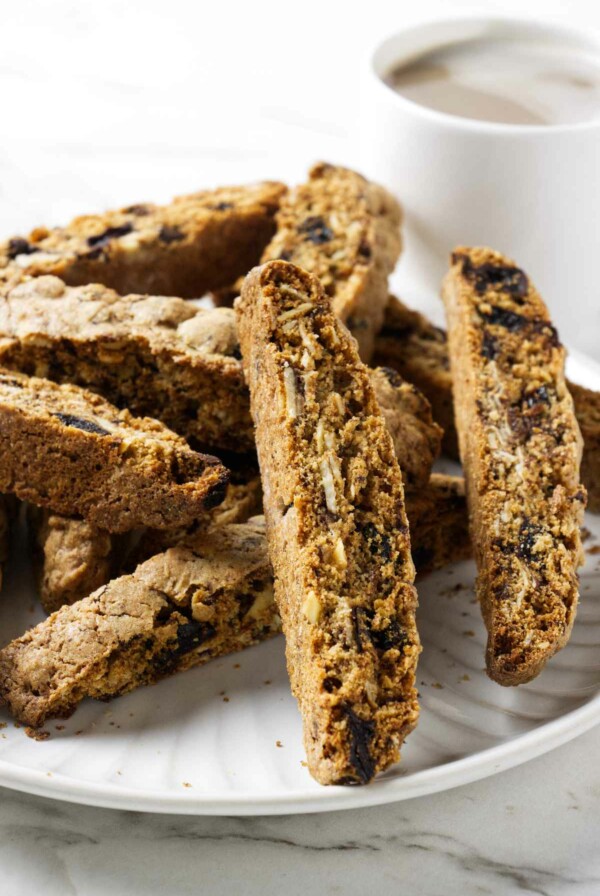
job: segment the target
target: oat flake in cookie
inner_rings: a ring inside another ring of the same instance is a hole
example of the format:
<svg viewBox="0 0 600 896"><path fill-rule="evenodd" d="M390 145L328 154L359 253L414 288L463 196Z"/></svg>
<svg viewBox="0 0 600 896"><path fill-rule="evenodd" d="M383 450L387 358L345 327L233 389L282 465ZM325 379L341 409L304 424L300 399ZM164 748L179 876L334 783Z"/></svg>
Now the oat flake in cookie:
<svg viewBox="0 0 600 896"><path fill-rule="evenodd" d="M322 784L363 784L398 759L402 742L419 717L414 673L420 648L415 622L416 592L400 470L366 367L360 362L355 343L338 320L317 278L289 263L277 261L250 272L237 305L244 367L249 384L263 486L270 557L274 567L276 597L286 637L289 676L303 717L304 739L310 773Z"/></svg>
<svg viewBox="0 0 600 896"><path fill-rule="evenodd" d="M578 602L577 568L582 561L580 526L586 500L579 474L582 441L564 376L565 352L548 317L548 310L526 274L507 258L487 248L458 248L452 255L451 268L444 281L443 296L446 309L457 430L466 483L473 544L478 567L477 589L488 634L487 671L500 684L515 685L534 679L551 656L568 641Z"/></svg>

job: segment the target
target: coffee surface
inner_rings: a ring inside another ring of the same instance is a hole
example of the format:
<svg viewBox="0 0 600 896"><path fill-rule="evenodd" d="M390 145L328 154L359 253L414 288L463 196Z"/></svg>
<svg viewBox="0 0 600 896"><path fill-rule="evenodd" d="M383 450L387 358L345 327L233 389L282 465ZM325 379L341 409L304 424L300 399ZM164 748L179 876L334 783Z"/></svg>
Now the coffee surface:
<svg viewBox="0 0 600 896"><path fill-rule="evenodd" d="M576 48L557 43L508 39L477 38L434 49L409 62L394 67L385 78L386 82L403 97L440 112L461 117L491 122L524 125L551 125L576 123L600 119L600 58Z"/></svg>

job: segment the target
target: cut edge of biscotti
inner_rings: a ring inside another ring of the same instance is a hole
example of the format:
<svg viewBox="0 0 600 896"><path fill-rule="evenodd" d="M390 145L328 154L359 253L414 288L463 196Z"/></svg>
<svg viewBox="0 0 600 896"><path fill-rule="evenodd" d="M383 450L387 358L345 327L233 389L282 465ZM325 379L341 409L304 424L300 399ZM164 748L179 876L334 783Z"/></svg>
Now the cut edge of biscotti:
<svg viewBox="0 0 600 896"><path fill-rule="evenodd" d="M309 771L321 783L365 783L399 757L399 746L416 723L418 710L413 676L420 647L414 619L416 597L401 478L390 437L374 395L366 367L359 359L354 340L336 318L317 278L289 262L275 260L249 273L236 305L244 363L250 389L265 498L265 512L278 601L287 642L288 669L302 715Z"/></svg>
<svg viewBox="0 0 600 896"><path fill-rule="evenodd" d="M478 564L478 592L488 633L487 672L499 684L514 685L530 681L569 639L578 601L577 568L582 559L580 531L586 493L580 482L581 436L564 376L565 355L542 299L525 273L506 257L490 249L460 247L454 251L442 291L447 312L456 420L467 487L473 544Z"/></svg>

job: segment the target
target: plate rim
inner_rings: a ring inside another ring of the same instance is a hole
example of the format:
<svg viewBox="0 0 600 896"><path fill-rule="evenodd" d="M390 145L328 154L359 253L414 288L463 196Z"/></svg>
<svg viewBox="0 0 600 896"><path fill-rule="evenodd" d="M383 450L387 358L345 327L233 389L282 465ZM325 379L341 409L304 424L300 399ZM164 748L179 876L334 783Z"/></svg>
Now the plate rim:
<svg viewBox="0 0 600 896"><path fill-rule="evenodd" d="M600 690L592 699L572 710L521 735L459 759L392 779L375 780L367 787L350 788L337 786L325 787L313 793L291 795L224 795L203 791L200 797L188 791L176 795L157 790L144 790L107 783L84 782L63 774L33 769L0 758L0 785L8 789L71 803L112 809L182 815L249 816L317 813L370 807L416 798L466 785L518 766L561 746L600 723ZM600 383L600 363L582 353L568 351L569 359Z"/></svg>

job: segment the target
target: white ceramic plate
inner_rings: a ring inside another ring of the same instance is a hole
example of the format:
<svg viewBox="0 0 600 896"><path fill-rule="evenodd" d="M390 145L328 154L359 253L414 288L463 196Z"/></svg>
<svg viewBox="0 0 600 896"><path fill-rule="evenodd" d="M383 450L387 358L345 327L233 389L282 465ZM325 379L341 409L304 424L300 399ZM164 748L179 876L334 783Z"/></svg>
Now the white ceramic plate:
<svg viewBox="0 0 600 896"><path fill-rule="evenodd" d="M134 810L198 814L269 814L323 811L392 802L454 787L498 772L555 748L600 721L600 557L592 552L600 542L600 517L588 516L587 562L582 574L582 599L571 642L533 683L516 689L501 688L486 677L483 667L485 632L473 594L474 564L465 563L425 578L420 584L419 625L424 647L418 673L422 707L420 724L404 746L402 762L366 788L319 787L309 776L303 762L300 719L287 685L282 638L146 688L107 704L87 700L67 722L48 723L49 739L39 742L30 738L0 711L0 785L69 801ZM0 602L0 630L3 644L43 617L36 603L25 546L20 544ZM571 359L570 376L600 390L600 367L585 358Z"/></svg>

